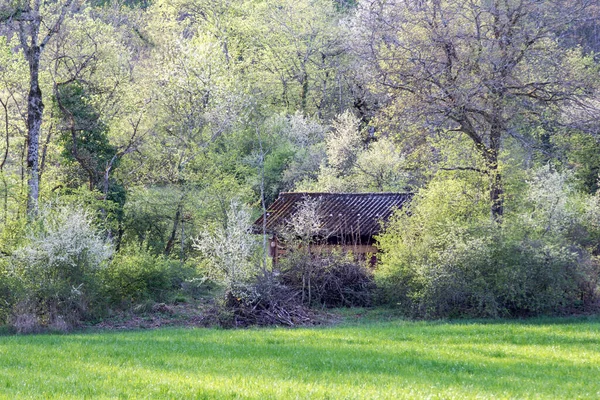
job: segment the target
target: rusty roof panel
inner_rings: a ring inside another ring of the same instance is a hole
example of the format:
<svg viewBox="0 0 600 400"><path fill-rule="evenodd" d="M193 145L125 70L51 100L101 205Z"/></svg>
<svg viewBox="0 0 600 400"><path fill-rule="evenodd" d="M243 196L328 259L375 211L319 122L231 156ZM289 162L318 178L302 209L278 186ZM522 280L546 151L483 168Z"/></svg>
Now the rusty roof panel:
<svg viewBox="0 0 600 400"><path fill-rule="evenodd" d="M320 218L323 234L331 236L353 235L366 236L372 236L380 232L380 222L388 219L395 209L400 209L413 195L409 193L319 193L297 192L285 192L280 194L276 201L267 209L266 218L266 227L268 232L276 232L286 226L293 215L305 200L317 200L317 211ZM258 232L262 231L263 215L254 222L254 230Z"/></svg>

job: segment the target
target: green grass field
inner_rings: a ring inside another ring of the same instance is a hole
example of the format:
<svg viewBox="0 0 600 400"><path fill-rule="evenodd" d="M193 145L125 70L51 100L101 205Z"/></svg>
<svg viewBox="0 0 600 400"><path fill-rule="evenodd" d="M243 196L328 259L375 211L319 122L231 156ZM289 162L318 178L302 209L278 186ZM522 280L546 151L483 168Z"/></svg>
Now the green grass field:
<svg viewBox="0 0 600 400"><path fill-rule="evenodd" d="M0 398L245 398L254 399L277 398L393 399L402 398L561 398L600 398L600 318L542 319L524 321L440 323L393 321L377 322L373 318L332 327L303 329L260 329L238 330L194 329L162 329L150 331L103 332L57 335L0 336Z"/></svg>

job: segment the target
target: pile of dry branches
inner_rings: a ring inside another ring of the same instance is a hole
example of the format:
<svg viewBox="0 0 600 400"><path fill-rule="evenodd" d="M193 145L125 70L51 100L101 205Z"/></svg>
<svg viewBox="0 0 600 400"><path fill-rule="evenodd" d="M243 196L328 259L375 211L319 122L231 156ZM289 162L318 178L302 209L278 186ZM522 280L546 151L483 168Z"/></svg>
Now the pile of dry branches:
<svg viewBox="0 0 600 400"><path fill-rule="evenodd" d="M331 254L325 255L297 254L287 258L283 264L281 271L281 280L283 284L296 291L301 292L301 303L309 306L320 305L326 307L371 306L374 287L374 281L371 271L365 266L342 255Z"/></svg>
<svg viewBox="0 0 600 400"><path fill-rule="evenodd" d="M227 294L224 310L226 310L225 318L221 318L221 324L226 326L239 327L254 325L260 326L279 325L287 326L312 325L315 319L314 314L301 303L301 293L279 283L271 273L260 277L257 282L250 288L252 292L246 296L238 297L231 294Z"/></svg>

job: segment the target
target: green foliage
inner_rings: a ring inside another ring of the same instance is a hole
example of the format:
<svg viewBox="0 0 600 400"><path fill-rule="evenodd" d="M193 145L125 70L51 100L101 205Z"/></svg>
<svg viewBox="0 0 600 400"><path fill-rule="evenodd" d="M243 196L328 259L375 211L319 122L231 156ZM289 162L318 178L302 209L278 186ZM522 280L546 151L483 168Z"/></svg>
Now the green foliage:
<svg viewBox="0 0 600 400"><path fill-rule="evenodd" d="M596 193L599 187L600 173L600 145L597 139L591 136L582 134L574 134L567 138L566 150L568 159L574 166L575 174L581 188L588 193Z"/></svg>
<svg viewBox="0 0 600 400"><path fill-rule="evenodd" d="M164 251L173 219L176 213L177 205L181 195L175 188L167 187L155 187L147 188L146 187L132 187L129 191L129 197L124 208L125 217L124 222L125 235L124 239L126 243L139 244L145 244L150 249L158 254Z"/></svg>
<svg viewBox="0 0 600 400"><path fill-rule="evenodd" d="M147 245L147 249L157 254L165 253L171 235L175 232L174 241L178 246L172 250L174 254L179 253L184 259L189 256L192 249L192 239L198 235L199 231L208 226L226 224L228 207L232 198L240 198L249 199L250 188L240 183L238 179L225 171L211 170L202 179L207 181L186 185L151 185L145 186L137 185L129 188L127 202L124 208L123 233L123 244Z"/></svg>
<svg viewBox="0 0 600 400"><path fill-rule="evenodd" d="M331 1L309 0L294 1L290 0L270 0L262 2L245 2L244 19L240 34L246 37L247 46L244 50L242 64L248 73L244 76L251 84L259 99L276 110L291 113L297 111L325 118L330 118L341 109L345 109L349 102L349 96L344 96L349 90L344 78L347 56L343 49L343 39L338 21L341 16Z"/></svg>
<svg viewBox="0 0 600 400"><path fill-rule="evenodd" d="M325 157L323 140L325 135L326 127L317 121L297 111L294 115L285 116L276 114L267 118L257 127L249 130L243 136L243 147L239 151L243 154L247 154L243 161L252 169L246 171L247 181L251 185L257 199L261 197L261 185L266 204L271 204L281 191L291 191L301 179L316 178L320 165Z"/></svg>
<svg viewBox="0 0 600 400"><path fill-rule="evenodd" d="M88 210L95 226L100 230L108 234L112 234L118 231L120 222L123 215L123 206L124 198L121 197L125 195L123 188L119 185L111 186L106 200L103 195L98 189L91 190L87 187L67 188L61 188L56 190L52 199L57 205L76 208L81 207Z"/></svg>
<svg viewBox="0 0 600 400"><path fill-rule="evenodd" d="M116 152L115 146L110 144L107 135L107 128L100 119L100 114L90 103L90 95L81 83L74 82L59 87L55 95L55 100L58 104L61 113L63 129L61 136L61 143L63 147L63 156L68 160L78 163L92 188L97 186L107 164Z"/></svg>
<svg viewBox="0 0 600 400"><path fill-rule="evenodd" d="M4 223L0 231L0 324L9 324L13 315L14 307L23 296L23 286L12 266L12 254L27 243L26 234L27 230L26 223L26 218L16 218L11 221Z"/></svg>
<svg viewBox="0 0 600 400"><path fill-rule="evenodd" d="M22 292L20 283L9 266L9 259L5 257L0 259L0 324L5 325L10 323L14 307L18 300Z"/></svg>
<svg viewBox="0 0 600 400"><path fill-rule="evenodd" d="M455 316L515 316L558 312L592 306L597 296L599 265L586 246L593 231L587 224L580 211L581 201L564 175L543 168L532 176L524 195L516 194L501 225L490 220L484 191L475 181L457 177L436 179L416 196L409 209L397 214L379 240L382 254L376 277L387 301L395 303L407 312L419 316L432 317Z"/></svg>
<svg viewBox="0 0 600 400"><path fill-rule="evenodd" d="M13 311L15 319L13 323L18 326L20 319L31 319L33 328L37 326L50 326L54 324L70 326L77 323L94 312L93 306L98 305L98 274L105 266L112 253L112 245L100 236L92 224L92 219L86 211L69 207L61 207L56 209L46 208L37 219L30 224L27 242L15 251L11 260L11 273L15 275L23 289L22 296Z"/></svg>
<svg viewBox="0 0 600 400"><path fill-rule="evenodd" d="M283 178L284 173L296 154L296 150L284 144L277 146L273 146L271 151L264 157L263 165L257 165L256 161L254 163L259 171L252 178L255 182L253 186L257 198L260 198L260 179L263 178L264 190L264 195L266 204L270 204L276 199L280 192L285 191L285 182Z"/></svg>
<svg viewBox="0 0 600 400"><path fill-rule="evenodd" d="M5 256L11 256L15 250L25 244L27 240L26 233L27 235L27 219L23 216L4 223L0 232L0 252Z"/></svg>
<svg viewBox="0 0 600 400"><path fill-rule="evenodd" d="M148 300L163 302L169 299L179 289L184 281L194 276L194 269L189 266L182 266L180 261L170 259L163 255L157 256L143 247L129 246L119 252L108 267L102 273L103 291L111 304L119 306L128 305L134 305Z"/></svg>

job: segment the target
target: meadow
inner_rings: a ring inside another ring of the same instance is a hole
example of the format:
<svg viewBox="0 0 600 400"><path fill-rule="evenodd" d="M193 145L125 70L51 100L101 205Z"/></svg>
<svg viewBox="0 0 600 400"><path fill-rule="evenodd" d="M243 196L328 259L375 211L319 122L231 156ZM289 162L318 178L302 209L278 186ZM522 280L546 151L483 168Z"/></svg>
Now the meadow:
<svg viewBox="0 0 600 400"><path fill-rule="evenodd" d="M347 315L346 322L334 326L296 329L268 328L240 330L169 328L152 330L85 332L64 335L50 334L20 336L0 335L0 398L119 398L267 399L272 398L348 399L451 398L600 398L600 317L511 321L411 322L398 319L356 318Z"/></svg>

